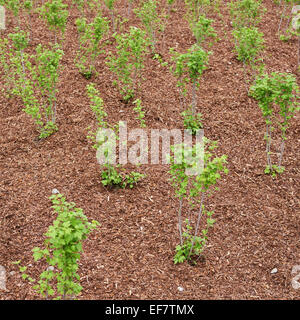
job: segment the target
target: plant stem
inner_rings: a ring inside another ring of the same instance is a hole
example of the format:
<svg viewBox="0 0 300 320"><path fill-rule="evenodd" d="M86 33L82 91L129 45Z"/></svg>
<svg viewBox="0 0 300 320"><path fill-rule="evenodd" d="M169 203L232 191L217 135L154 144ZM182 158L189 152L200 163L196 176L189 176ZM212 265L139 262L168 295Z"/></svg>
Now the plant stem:
<svg viewBox="0 0 300 320"><path fill-rule="evenodd" d="M112 9L111 11L111 15L113 30L113 34L115 31L115 22L114 13Z"/></svg>
<svg viewBox="0 0 300 320"><path fill-rule="evenodd" d="M195 78L193 82L192 93L192 112L194 116L196 112L196 82Z"/></svg>
<svg viewBox="0 0 300 320"><path fill-rule="evenodd" d="M179 206L178 217L178 225L180 237L180 242L181 246L183 244L182 233L182 220L181 216L182 212L182 203L183 201L181 197L180 200Z"/></svg>
<svg viewBox="0 0 300 320"><path fill-rule="evenodd" d="M270 129L269 124L267 124L266 136L267 142L266 150L267 156L267 162L270 169L271 171L272 169L272 164L270 152L271 148L271 127Z"/></svg>
<svg viewBox="0 0 300 320"><path fill-rule="evenodd" d="M280 152L280 156L278 168L279 167L280 169L281 165L283 156L285 144L285 140L283 139L281 143Z"/></svg>
<svg viewBox="0 0 300 320"><path fill-rule="evenodd" d="M291 19L291 15L288 19L286 26L286 28L285 28L287 32L287 30Z"/></svg>
<svg viewBox="0 0 300 320"><path fill-rule="evenodd" d="M280 21L277 33L279 33L281 26L282 22L285 12L285 11L287 7L286 3L285 2L284 6Z"/></svg>
<svg viewBox="0 0 300 320"><path fill-rule="evenodd" d="M243 69L244 79L245 87L248 94L249 90L247 84L246 68L246 65L244 61L243 62Z"/></svg>
<svg viewBox="0 0 300 320"><path fill-rule="evenodd" d="M298 36L298 67L299 67L300 53L300 36Z"/></svg>
<svg viewBox="0 0 300 320"><path fill-rule="evenodd" d="M193 238L191 248L188 256L189 258L192 252L195 241L195 239L197 235L199 227L202 214L203 210L203 203L205 195L205 192L202 192L201 198L200 209L198 215L198 217L195 231L194 236Z"/></svg>
<svg viewBox="0 0 300 320"><path fill-rule="evenodd" d="M285 144L285 133L283 133L282 138L282 140L280 148L280 155L278 167L280 168L281 166L284 150ZM286 125L287 119L287 115L285 111L284 118L284 125Z"/></svg>
<svg viewBox="0 0 300 320"><path fill-rule="evenodd" d="M128 18L130 18L131 14L131 0L128 0L128 10L127 15L128 13Z"/></svg>

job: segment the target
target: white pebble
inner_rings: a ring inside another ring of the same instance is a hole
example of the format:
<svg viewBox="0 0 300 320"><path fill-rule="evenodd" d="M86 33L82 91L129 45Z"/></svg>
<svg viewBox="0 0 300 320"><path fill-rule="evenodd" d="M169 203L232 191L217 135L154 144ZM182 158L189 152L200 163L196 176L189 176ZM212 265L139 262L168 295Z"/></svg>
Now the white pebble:
<svg viewBox="0 0 300 320"><path fill-rule="evenodd" d="M271 274L274 274L278 272L278 270L279 269L275 268L271 270Z"/></svg>

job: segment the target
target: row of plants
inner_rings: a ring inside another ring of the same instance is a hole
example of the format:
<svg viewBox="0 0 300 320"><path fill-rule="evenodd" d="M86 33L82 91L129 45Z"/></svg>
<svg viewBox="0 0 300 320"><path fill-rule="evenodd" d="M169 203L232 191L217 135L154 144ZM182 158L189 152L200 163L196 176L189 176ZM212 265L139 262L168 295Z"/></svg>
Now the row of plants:
<svg viewBox="0 0 300 320"><path fill-rule="evenodd" d="M271 174L274 178L277 173L282 173L284 169L282 162L286 138L286 132L290 121L299 109L297 100L299 89L295 76L288 73L273 72L271 75L266 72L263 60L260 56L264 48L264 43L263 34L258 30L257 25L261 22L262 14L267 10L262 6L261 1L253 0L243 0L229 3L230 12L234 29L233 33L235 44L235 50L237 54L237 59L243 63L244 75L246 75L246 66L250 66L250 78L246 86L247 91L250 96L256 99L261 110L266 123L266 134L265 132L267 165L265 169L265 174ZM277 126L281 134L281 143L277 165L273 163L272 156L275 152L271 151L272 139L272 134L276 129ZM249 81L251 84L249 91L248 85Z"/></svg>

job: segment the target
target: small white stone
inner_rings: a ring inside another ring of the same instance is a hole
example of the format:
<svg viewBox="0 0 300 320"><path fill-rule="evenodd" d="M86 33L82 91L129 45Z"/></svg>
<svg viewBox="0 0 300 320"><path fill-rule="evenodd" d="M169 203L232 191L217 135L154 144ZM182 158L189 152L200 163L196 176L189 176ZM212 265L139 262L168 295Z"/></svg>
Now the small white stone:
<svg viewBox="0 0 300 320"><path fill-rule="evenodd" d="M180 292L183 292L184 290L185 289L179 286L178 289Z"/></svg>
<svg viewBox="0 0 300 320"><path fill-rule="evenodd" d="M15 275L15 271L11 271L9 274L12 276Z"/></svg>
<svg viewBox="0 0 300 320"><path fill-rule="evenodd" d="M278 272L278 270L279 269L275 268L271 270L271 274L274 274Z"/></svg>
<svg viewBox="0 0 300 320"><path fill-rule="evenodd" d="M52 266L50 266L46 269L49 271L53 271L54 269L54 267Z"/></svg>
<svg viewBox="0 0 300 320"><path fill-rule="evenodd" d="M55 187L52 191L52 194L59 194L60 193Z"/></svg>

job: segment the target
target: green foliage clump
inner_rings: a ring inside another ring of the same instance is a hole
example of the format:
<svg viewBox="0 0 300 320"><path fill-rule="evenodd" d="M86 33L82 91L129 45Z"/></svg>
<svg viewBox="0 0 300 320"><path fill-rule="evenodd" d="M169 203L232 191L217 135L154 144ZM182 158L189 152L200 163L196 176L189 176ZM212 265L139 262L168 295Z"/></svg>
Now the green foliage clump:
<svg viewBox="0 0 300 320"><path fill-rule="evenodd" d="M144 118L145 114L145 111L143 111L143 108L141 104L143 102L140 99L136 99L133 103L136 105L133 110L137 113L137 117L136 120L137 118L140 122L140 126L143 128L147 126L146 125Z"/></svg>
<svg viewBox="0 0 300 320"><path fill-rule="evenodd" d="M266 8L262 6L262 0L232 0L228 5L230 10L230 14L233 20L232 24L234 28L239 29L245 27L253 27L257 26L260 22L263 15L266 11Z"/></svg>
<svg viewBox="0 0 300 320"><path fill-rule="evenodd" d="M57 86L60 68L60 62L64 52L56 46L51 49L45 48L40 45L38 45L36 49L36 55L31 57L35 62L34 66L28 61L27 66L29 73L31 76L27 82L22 96L25 107L24 111L34 118L40 133L39 138L45 138L58 130L56 123L57 107Z"/></svg>
<svg viewBox="0 0 300 320"><path fill-rule="evenodd" d="M146 56L148 41L145 32L138 28L134 27L130 27L129 33L119 34L115 34L116 46L116 52L114 55L111 51L107 59L107 63L111 71L113 71L116 75L118 80L117 84L125 102L127 102L134 97L137 88L139 84L141 75L140 73L144 66L145 54Z"/></svg>
<svg viewBox="0 0 300 320"><path fill-rule="evenodd" d="M214 29L211 25L212 25L213 21L212 19L207 19L205 15L200 15L197 22L191 26L192 31L196 39L198 45L200 46L205 42L207 38L216 38L217 35Z"/></svg>
<svg viewBox="0 0 300 320"><path fill-rule="evenodd" d="M56 46L49 49L40 45L37 46L35 55L29 55L23 51L28 47L28 34L17 29L18 32L8 35L8 39L2 39L0 42L0 47L2 70L5 81L5 87L9 96L15 95L22 99L24 106L24 111L34 119L38 129L40 139L47 137L58 130L56 123L56 95L57 91L56 87L58 82L59 72L61 69L60 62L64 52Z"/></svg>
<svg viewBox="0 0 300 320"><path fill-rule="evenodd" d="M213 212L206 210L204 205L205 197L210 195L214 189L219 190L215 185L221 176L221 172L227 173L228 171L225 166L226 162L226 154L219 157L214 156L212 152L217 146L217 143L209 140L203 137L203 143L197 143L192 147L183 144L172 146L172 153L170 157L170 168L169 172L171 176L171 181L175 191L175 195L179 198L178 221L178 226L180 238L180 244L176 246L176 253L174 257L174 264L181 263L185 261L192 261L193 256L197 256L204 250L207 239L208 229L216 222L212 218ZM182 219L185 207L185 203L190 216L186 219L186 230L184 230L182 223ZM198 213L194 228L191 226L192 222L192 211L197 209ZM200 234L199 233L201 218L206 215L206 220ZM194 230L194 234L192 236L192 230ZM201 168L201 162L203 165Z"/></svg>
<svg viewBox="0 0 300 320"><path fill-rule="evenodd" d="M164 26L162 16L158 15L157 2L156 0L148 0L144 2L143 3L140 8L137 8L133 10L136 15L140 18L146 30L148 37L150 40L152 51L154 54L156 51L157 38L157 34L160 30L164 30Z"/></svg>
<svg viewBox="0 0 300 320"><path fill-rule="evenodd" d="M50 196L53 204L52 208L57 213L57 217L46 233L45 248L43 249L36 247L33 250L33 255L35 262L43 259L47 262L48 268L41 273L36 285L33 288L43 297L47 299L51 296L56 300L73 298L81 292L82 288L79 283L80 277L78 273L80 254L83 251L82 244L92 230L98 226L99 222L95 221L89 222L82 209L75 207L75 203L71 203L67 202L64 196L60 194ZM25 273L27 266L20 267L23 279L27 279L31 282L37 282ZM19 260L14 264L20 264Z"/></svg>
<svg viewBox="0 0 300 320"><path fill-rule="evenodd" d="M196 113L198 114L194 115L191 109L192 108L190 108L181 113L184 119L184 128L188 130L189 133L193 135L197 134L198 131L203 128L202 119L202 114L200 113Z"/></svg>
<svg viewBox="0 0 300 320"><path fill-rule="evenodd" d="M266 131L265 135L266 143L267 165L265 171L266 174L271 174L276 177L276 173L281 173L285 170L282 164L283 155L286 139L287 141L286 132L289 126L289 123L299 109L299 105L297 101L299 89L295 76L287 73L282 73L274 72L270 75L264 74L258 77L253 85L251 86L249 94L258 101L258 104L261 110L266 123ZM276 124L281 132L281 143L279 155L278 165L273 164L271 154L272 132L274 131Z"/></svg>
<svg viewBox="0 0 300 320"><path fill-rule="evenodd" d="M258 54L262 51L264 42L263 35L257 28L253 27L242 27L244 28L234 30L233 33L236 42L235 49L237 55L237 59L242 62L246 64L254 64L255 60L258 56Z"/></svg>
<svg viewBox="0 0 300 320"><path fill-rule="evenodd" d="M102 13L99 13L92 23L88 24L86 18L77 18L76 23L79 35L79 49L76 56L75 61L76 66L80 72L85 78L90 79L92 75L95 71L95 65L96 59L100 54L104 52L101 48L101 42L104 36L108 33L109 27L109 23L107 19L102 17Z"/></svg>
<svg viewBox="0 0 300 320"><path fill-rule="evenodd" d="M67 19L69 14L68 9L68 5L62 2L64 1L61 0L51 0L49 1L44 3L38 10L40 14L41 17L47 22L50 29L51 30L53 30L55 39L55 45L57 42L57 35L60 31L62 35L64 35L66 27Z"/></svg>
<svg viewBox="0 0 300 320"><path fill-rule="evenodd" d="M133 171L128 174L126 174L125 170L119 165L114 164L112 152L114 148L115 139L119 140L118 132L119 128L119 125L111 126L105 119L108 114L104 111L102 98L99 96L99 92L93 83L88 85L87 86L87 93L91 103L91 108L97 118L98 130L95 132L90 132L90 134L87 138L93 142L93 148L94 148L103 153L106 161L100 163L102 168L101 177L101 181L104 186L117 186L125 189L128 185L131 189L140 180L146 175ZM110 141L109 138L113 138ZM102 130L107 129L109 130Z"/></svg>
<svg viewBox="0 0 300 320"><path fill-rule="evenodd" d="M192 112L194 116L196 112L196 86L199 86L199 80L205 69L207 69L208 62L209 56L212 53L206 51L197 45L193 45L186 53L181 54L175 51L171 48L170 50L173 55L172 60L175 64L171 69L176 77L178 78L178 86L181 90L181 92L184 96L186 93L186 86L188 83L192 84Z"/></svg>

